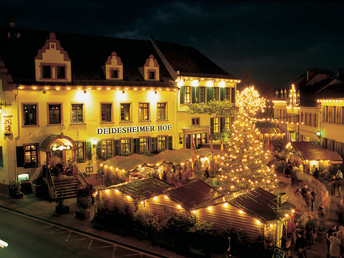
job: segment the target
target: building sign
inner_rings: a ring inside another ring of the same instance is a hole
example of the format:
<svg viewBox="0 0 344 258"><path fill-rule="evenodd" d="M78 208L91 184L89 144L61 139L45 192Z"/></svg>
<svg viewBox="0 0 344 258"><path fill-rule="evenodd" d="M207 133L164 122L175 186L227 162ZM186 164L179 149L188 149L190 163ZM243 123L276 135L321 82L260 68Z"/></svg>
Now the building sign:
<svg viewBox="0 0 344 258"><path fill-rule="evenodd" d="M4 122L3 120L4 126L4 134L7 135L12 135L12 115L5 115L3 116Z"/></svg>
<svg viewBox="0 0 344 258"><path fill-rule="evenodd" d="M62 145L58 147L54 146L52 147L52 151L57 151L57 150L61 151L66 150L70 150L71 148L71 146L70 145L66 145L64 146Z"/></svg>
<svg viewBox="0 0 344 258"><path fill-rule="evenodd" d="M144 126L136 126L116 127L111 127L97 128L97 135L114 134L135 133L146 132L164 131L168 131L171 129L171 125L169 124L167 125L158 125L154 126L150 125Z"/></svg>

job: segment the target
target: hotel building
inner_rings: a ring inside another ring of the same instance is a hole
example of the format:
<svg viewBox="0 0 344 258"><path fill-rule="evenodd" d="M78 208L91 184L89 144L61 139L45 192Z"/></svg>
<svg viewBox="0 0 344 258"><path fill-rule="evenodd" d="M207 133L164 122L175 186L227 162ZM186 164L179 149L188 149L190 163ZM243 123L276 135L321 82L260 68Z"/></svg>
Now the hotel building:
<svg viewBox="0 0 344 258"><path fill-rule="evenodd" d="M167 149L191 148L193 138L196 147L200 147L208 143L210 134L218 132L229 126L233 118L212 116L204 114L192 115L187 113L188 104L227 99L234 103L236 87L239 80L226 72L193 47L182 46L177 44L151 40L136 40L62 33L56 33L16 28L13 23L7 28L0 28L0 90L1 94L0 161L0 192L7 193L10 182L20 179L30 181L33 176L41 173L43 165L49 165L57 156L65 166L69 162L74 162L82 173L88 161L96 162L118 155L129 155L133 153L154 154Z"/></svg>

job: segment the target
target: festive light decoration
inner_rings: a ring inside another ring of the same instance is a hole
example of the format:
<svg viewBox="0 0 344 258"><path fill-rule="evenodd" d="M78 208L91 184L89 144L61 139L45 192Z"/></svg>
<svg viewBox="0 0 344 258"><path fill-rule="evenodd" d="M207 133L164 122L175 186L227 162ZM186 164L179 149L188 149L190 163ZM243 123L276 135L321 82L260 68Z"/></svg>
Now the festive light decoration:
<svg viewBox="0 0 344 258"><path fill-rule="evenodd" d="M252 117L260 111L264 111L265 105L265 99L260 97L258 92L252 86L236 94L237 99L236 102L239 108L236 121L232 125L232 134L228 144L227 154L221 162L219 171L221 172L219 181L223 191L228 193L246 191L258 186L268 190L273 189L277 181L272 170L267 165L270 153L264 149L263 143L259 139L260 132L255 126L255 121Z"/></svg>

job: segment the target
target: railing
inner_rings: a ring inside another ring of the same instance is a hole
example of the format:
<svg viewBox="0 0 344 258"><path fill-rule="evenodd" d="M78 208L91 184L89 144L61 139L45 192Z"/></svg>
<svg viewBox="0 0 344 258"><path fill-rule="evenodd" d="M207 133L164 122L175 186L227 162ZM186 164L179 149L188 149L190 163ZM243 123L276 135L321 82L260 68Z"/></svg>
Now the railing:
<svg viewBox="0 0 344 258"><path fill-rule="evenodd" d="M49 195L51 199L55 199L56 198L55 193L55 186L53 178L51 173L51 169L49 168L43 168L45 169L44 174L48 184L49 191Z"/></svg>
<svg viewBox="0 0 344 258"><path fill-rule="evenodd" d="M75 172L76 176L78 176L81 180L83 182L81 182L84 187L88 186L89 184L88 180L87 179L84 174L84 173L81 172L77 166L74 166L73 168L76 173Z"/></svg>

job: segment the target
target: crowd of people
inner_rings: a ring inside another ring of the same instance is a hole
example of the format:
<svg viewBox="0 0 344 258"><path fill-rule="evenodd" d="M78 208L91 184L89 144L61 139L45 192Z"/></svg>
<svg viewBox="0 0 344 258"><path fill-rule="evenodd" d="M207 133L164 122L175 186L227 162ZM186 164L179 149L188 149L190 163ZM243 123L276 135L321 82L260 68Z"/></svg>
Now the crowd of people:
<svg viewBox="0 0 344 258"><path fill-rule="evenodd" d="M307 209L308 210L312 210L313 212L315 208L314 205L316 196L316 192L314 188L313 187L311 191L308 187L308 185L305 185L301 188L297 188L296 193L300 194L302 197L304 201L305 205Z"/></svg>

